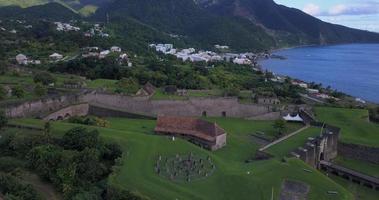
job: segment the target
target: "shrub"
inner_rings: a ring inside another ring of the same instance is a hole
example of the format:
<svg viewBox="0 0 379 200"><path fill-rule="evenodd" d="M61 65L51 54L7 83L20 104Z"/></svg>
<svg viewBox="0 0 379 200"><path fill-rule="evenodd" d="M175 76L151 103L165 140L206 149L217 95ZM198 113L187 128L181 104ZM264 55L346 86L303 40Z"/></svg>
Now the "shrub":
<svg viewBox="0 0 379 200"><path fill-rule="evenodd" d="M37 73L34 77L33 79L35 83L40 83L44 85L48 85L56 82L55 76L54 78L50 73L46 72L40 72L42 73Z"/></svg>
<svg viewBox="0 0 379 200"><path fill-rule="evenodd" d="M14 96L18 98L21 98L25 96L25 90L20 86L16 86L12 88L12 96Z"/></svg>
<svg viewBox="0 0 379 200"><path fill-rule="evenodd" d="M37 84L34 89L34 91L35 95L40 96L38 97L43 96L47 94L47 88L40 84Z"/></svg>

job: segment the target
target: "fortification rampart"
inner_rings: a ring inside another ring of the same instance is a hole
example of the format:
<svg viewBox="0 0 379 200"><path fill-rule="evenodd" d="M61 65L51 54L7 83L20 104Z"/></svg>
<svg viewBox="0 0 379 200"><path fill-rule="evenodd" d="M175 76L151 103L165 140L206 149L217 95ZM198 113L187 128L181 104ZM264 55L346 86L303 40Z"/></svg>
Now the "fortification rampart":
<svg viewBox="0 0 379 200"><path fill-rule="evenodd" d="M45 115L46 113L50 113L58 110L73 104L76 104L84 101L80 98L82 98L82 95L63 95L65 96L60 96L47 98L36 100L24 102L17 105L5 106L4 110L7 117L12 118L35 117L39 117Z"/></svg>
<svg viewBox="0 0 379 200"><path fill-rule="evenodd" d="M269 113L272 109L268 106L265 106L253 104L240 104L237 98L191 98L188 100L151 100L147 97L134 97L119 95L100 93L93 93L85 95L84 99L91 104L100 105L103 107L110 107L114 109L126 111L137 114L151 116L163 115L184 116L215 116L221 117L221 116L245 118L252 117Z"/></svg>
<svg viewBox="0 0 379 200"><path fill-rule="evenodd" d="M379 148L377 147L371 147L354 144L342 143L344 142L339 142L338 149L338 154L346 158L350 159L359 160L376 164L379 164Z"/></svg>
<svg viewBox="0 0 379 200"><path fill-rule="evenodd" d="M54 112L51 113L43 117L43 120L47 121L54 120L63 120L71 117L72 116L84 116L88 115L89 111L89 104L87 103L80 103L82 104L71 105Z"/></svg>
<svg viewBox="0 0 379 200"><path fill-rule="evenodd" d="M337 157L338 153L337 148L338 150L338 141L340 129L336 127L324 124L323 127L323 131L321 135L315 138L309 138L307 142L301 147L300 147L291 153L293 156L297 157L305 162L311 166L318 168L320 161L328 161L328 162Z"/></svg>

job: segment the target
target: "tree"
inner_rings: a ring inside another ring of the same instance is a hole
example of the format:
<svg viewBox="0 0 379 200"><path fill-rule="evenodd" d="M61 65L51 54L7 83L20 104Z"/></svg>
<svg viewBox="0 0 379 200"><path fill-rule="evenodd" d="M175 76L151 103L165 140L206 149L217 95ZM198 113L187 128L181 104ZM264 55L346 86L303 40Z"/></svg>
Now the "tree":
<svg viewBox="0 0 379 200"><path fill-rule="evenodd" d="M117 82L117 87L116 92L128 94L134 94L138 91L139 87L139 85L137 81L135 79L131 78L122 78L121 80Z"/></svg>
<svg viewBox="0 0 379 200"><path fill-rule="evenodd" d="M47 94L47 88L40 84L37 84L34 89L34 91L35 95L40 96L38 97L43 96Z"/></svg>
<svg viewBox="0 0 379 200"><path fill-rule="evenodd" d="M4 100L7 94L7 93L4 87L0 86L0 100Z"/></svg>
<svg viewBox="0 0 379 200"><path fill-rule="evenodd" d="M50 143L51 139L51 126L50 122L46 122L44 125L44 131L43 129L44 136L47 140L48 143Z"/></svg>
<svg viewBox="0 0 379 200"><path fill-rule="evenodd" d="M8 122L8 120L4 113L0 113L0 131Z"/></svg>
<svg viewBox="0 0 379 200"><path fill-rule="evenodd" d="M35 75L33 79L35 83L40 83L46 86L47 85L52 84L56 82L56 78L49 73L47 72L40 72Z"/></svg>
<svg viewBox="0 0 379 200"><path fill-rule="evenodd" d="M279 134L279 135L283 134L283 133L287 128L287 124L286 124L287 122L286 121L282 119L279 119L275 121L273 125L273 128L277 130Z"/></svg>
<svg viewBox="0 0 379 200"><path fill-rule="evenodd" d="M86 148L96 148L99 144L99 133L97 130L89 131L85 128L81 127L77 127L70 130L63 136L62 141L64 148L67 149L75 150L80 151L84 150Z"/></svg>
<svg viewBox="0 0 379 200"><path fill-rule="evenodd" d="M25 91L22 87L18 86L16 86L12 88L12 96L14 96L18 98L20 98L24 97L25 93Z"/></svg>
<svg viewBox="0 0 379 200"><path fill-rule="evenodd" d="M93 148L85 148L83 151L79 152L79 153L75 158L75 163L77 163L77 167L76 170L78 178L78 181L80 181L85 184L88 183L94 183L100 180L106 172L106 168L105 167L100 161L100 154L98 150Z"/></svg>

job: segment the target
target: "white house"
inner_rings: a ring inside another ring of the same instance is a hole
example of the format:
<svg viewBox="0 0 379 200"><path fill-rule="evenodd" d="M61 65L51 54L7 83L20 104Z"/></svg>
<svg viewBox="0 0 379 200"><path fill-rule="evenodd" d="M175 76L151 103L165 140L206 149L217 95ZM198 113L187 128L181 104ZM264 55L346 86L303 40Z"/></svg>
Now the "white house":
<svg viewBox="0 0 379 200"><path fill-rule="evenodd" d="M189 56L189 60L192 62L200 62L205 61L203 62L208 62L208 59L198 54L193 54Z"/></svg>
<svg viewBox="0 0 379 200"><path fill-rule="evenodd" d="M51 54L49 57L52 61L53 60L57 61L63 59L63 55L56 53Z"/></svg>
<svg viewBox="0 0 379 200"><path fill-rule="evenodd" d="M121 52L122 51L120 47L114 46L112 46L110 50L113 52Z"/></svg>
<svg viewBox="0 0 379 200"><path fill-rule="evenodd" d="M16 60L19 65L27 65L28 63L28 58L23 54L19 54L16 56Z"/></svg>
<svg viewBox="0 0 379 200"><path fill-rule="evenodd" d="M109 53L110 55L110 51L108 50L103 50L105 51L101 51L99 57L101 59L105 58Z"/></svg>
<svg viewBox="0 0 379 200"><path fill-rule="evenodd" d="M246 58L235 58L233 61L233 63L241 65L245 65L252 64L251 60L250 60Z"/></svg>
<svg viewBox="0 0 379 200"><path fill-rule="evenodd" d="M123 60L124 60L128 59L128 55L125 53L122 54L118 57Z"/></svg>
<svg viewBox="0 0 379 200"><path fill-rule="evenodd" d="M307 92L311 94L316 94L320 92L318 89L307 89Z"/></svg>
<svg viewBox="0 0 379 200"><path fill-rule="evenodd" d="M215 48L223 50L229 49L229 46L225 46L224 44L224 46L220 45L215 45Z"/></svg>

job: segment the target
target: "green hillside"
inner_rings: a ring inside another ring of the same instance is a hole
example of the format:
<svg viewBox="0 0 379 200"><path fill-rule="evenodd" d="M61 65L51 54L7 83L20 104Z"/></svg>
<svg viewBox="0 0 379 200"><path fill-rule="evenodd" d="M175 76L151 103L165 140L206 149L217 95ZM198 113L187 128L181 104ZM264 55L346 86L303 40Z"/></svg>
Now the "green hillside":
<svg viewBox="0 0 379 200"><path fill-rule="evenodd" d="M318 107L316 110L316 116L319 121L325 122L341 128L342 129L340 138L342 142L364 145L370 146L379 147L379 125L374 123L369 122L368 118L369 114L367 110L353 109L336 108Z"/></svg>
<svg viewBox="0 0 379 200"><path fill-rule="evenodd" d="M40 5L45 4L51 1L49 0L0 0L0 6L19 6L23 8L29 7L32 6Z"/></svg>

